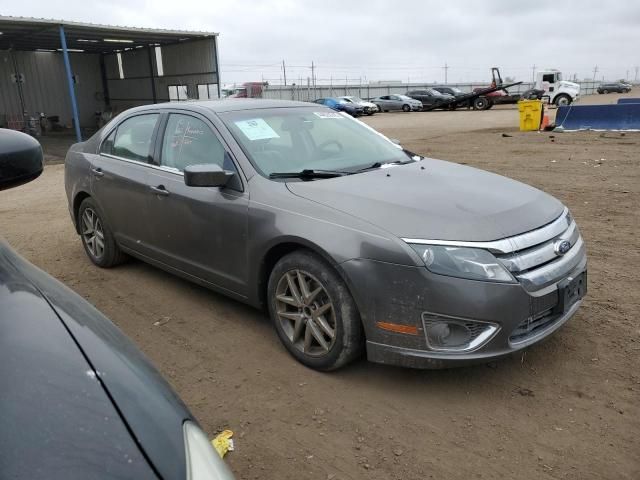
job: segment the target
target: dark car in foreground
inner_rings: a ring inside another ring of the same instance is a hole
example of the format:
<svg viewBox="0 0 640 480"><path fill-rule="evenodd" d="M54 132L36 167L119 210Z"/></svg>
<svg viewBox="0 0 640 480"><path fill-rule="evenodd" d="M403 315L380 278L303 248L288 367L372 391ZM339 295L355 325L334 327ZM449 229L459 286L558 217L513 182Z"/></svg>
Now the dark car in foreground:
<svg viewBox="0 0 640 480"><path fill-rule="evenodd" d="M324 370L336 369L359 356L364 350L371 361L415 367L443 367L486 361L516 352L547 337L565 323L578 309L586 287L586 253L579 230L567 208L551 195L513 180L463 165L413 155L363 123L318 105L274 100L234 100L150 105L125 111L86 142L72 146L66 157L65 182L70 214L89 258L100 267L115 266L125 253L256 307L266 306L282 343L294 357L309 367Z"/></svg>
<svg viewBox="0 0 640 480"><path fill-rule="evenodd" d="M631 85L619 82L614 82L612 83L604 83L600 84L597 88L597 92L600 94L615 93L627 93L631 91Z"/></svg>
<svg viewBox="0 0 640 480"><path fill-rule="evenodd" d="M14 252L6 243L0 240L0 409L0 478L7 479L196 479L205 478L231 480L232 476L189 411L157 371L134 345L106 318L82 298ZM42 170L42 153L38 142L24 134L0 129L0 190L34 179Z"/></svg>
<svg viewBox="0 0 640 480"><path fill-rule="evenodd" d="M321 104L339 112L344 112L354 117L360 116L364 114L365 110L363 106L353 102L342 99L329 97L330 98L324 98L316 99L313 103Z"/></svg>

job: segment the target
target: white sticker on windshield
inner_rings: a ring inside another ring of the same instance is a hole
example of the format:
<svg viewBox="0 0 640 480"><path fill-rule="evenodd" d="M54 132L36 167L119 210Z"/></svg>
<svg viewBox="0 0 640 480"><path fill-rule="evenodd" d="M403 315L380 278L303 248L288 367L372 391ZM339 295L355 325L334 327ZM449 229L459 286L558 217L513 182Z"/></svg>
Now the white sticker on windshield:
<svg viewBox="0 0 640 480"><path fill-rule="evenodd" d="M322 119L334 119L339 118L337 119L342 119L344 118L340 113L336 112L313 112L316 116Z"/></svg>
<svg viewBox="0 0 640 480"><path fill-rule="evenodd" d="M278 134L274 131L264 119L260 118L250 119L251 120L236 121L235 124L244 134L251 141L276 138L280 138Z"/></svg>

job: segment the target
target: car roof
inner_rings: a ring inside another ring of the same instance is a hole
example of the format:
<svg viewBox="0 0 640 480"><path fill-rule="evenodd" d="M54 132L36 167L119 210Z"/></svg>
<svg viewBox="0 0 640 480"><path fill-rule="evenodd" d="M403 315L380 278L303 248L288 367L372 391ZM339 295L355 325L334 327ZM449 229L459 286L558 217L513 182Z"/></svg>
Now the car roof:
<svg viewBox="0 0 640 480"><path fill-rule="evenodd" d="M133 108L129 111L140 111L151 110L159 108L189 108L187 107L203 108L217 113L248 110L259 109L302 107L307 107L311 106L309 102L290 101L286 100L254 99L246 99L239 98L235 99L211 100L200 100L176 102L168 102L157 104L147 105Z"/></svg>

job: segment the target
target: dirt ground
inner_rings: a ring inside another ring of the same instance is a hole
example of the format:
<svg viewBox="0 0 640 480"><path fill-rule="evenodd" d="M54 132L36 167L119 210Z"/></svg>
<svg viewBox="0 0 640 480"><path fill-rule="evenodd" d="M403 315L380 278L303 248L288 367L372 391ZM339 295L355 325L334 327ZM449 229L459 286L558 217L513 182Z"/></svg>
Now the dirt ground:
<svg viewBox="0 0 640 480"><path fill-rule="evenodd" d="M314 372L296 363L280 345L265 314L136 261L111 270L100 270L89 263L68 217L63 185L63 165L49 165L40 179L20 188L0 193L0 232L19 252L87 298L124 330L162 371L211 435L227 427L235 432L236 450L225 457L239 479L468 479L472 478L547 479L640 479L640 252L637 239L640 227L640 133L518 133L516 110L510 107L483 112L467 111L377 115L365 121L417 153L476 166L524 181L557 196L571 208L585 238L589 255L589 293L579 313L554 336L520 355L495 364L443 371L418 371L375 365L363 361L330 375Z"/></svg>

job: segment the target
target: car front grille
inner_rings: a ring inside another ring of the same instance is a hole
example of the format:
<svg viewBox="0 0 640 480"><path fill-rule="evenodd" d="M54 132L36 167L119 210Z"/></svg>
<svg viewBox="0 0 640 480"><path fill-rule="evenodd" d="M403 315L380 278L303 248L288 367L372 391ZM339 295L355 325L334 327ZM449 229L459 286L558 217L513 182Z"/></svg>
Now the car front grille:
<svg viewBox="0 0 640 480"><path fill-rule="evenodd" d="M539 229L504 240L512 246L507 253L496 253L496 256L523 286L528 292L535 292L559 281L564 278L581 263L585 261L585 247L577 225L566 209L563 214L553 222ZM561 246L567 250L561 250Z"/></svg>

